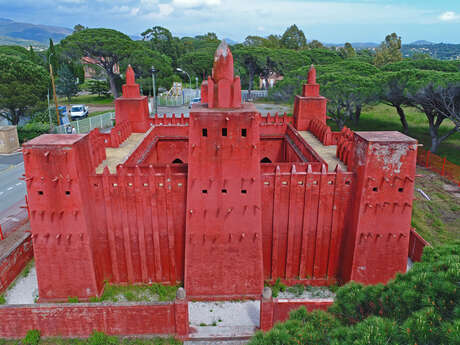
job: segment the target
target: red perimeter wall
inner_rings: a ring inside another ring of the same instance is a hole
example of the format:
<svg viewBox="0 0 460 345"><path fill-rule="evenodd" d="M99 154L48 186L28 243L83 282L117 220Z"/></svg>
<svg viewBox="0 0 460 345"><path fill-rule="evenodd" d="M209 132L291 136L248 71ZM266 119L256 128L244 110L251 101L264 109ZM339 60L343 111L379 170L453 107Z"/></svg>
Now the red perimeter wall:
<svg viewBox="0 0 460 345"><path fill-rule="evenodd" d="M16 232L12 233L1 243L0 248L7 250L1 253L2 255L0 261L0 293L3 293L14 280L32 258L33 256L33 249L30 234L24 232L18 229Z"/></svg>
<svg viewBox="0 0 460 345"><path fill-rule="evenodd" d="M31 305L12 305L0 306L0 338L23 338L30 329L38 329L42 336L87 337L94 331L101 331L110 335L174 335L183 336L188 334L188 310L186 301L174 302L163 302L143 304L137 303L102 304L98 303L80 304L53 304Z"/></svg>

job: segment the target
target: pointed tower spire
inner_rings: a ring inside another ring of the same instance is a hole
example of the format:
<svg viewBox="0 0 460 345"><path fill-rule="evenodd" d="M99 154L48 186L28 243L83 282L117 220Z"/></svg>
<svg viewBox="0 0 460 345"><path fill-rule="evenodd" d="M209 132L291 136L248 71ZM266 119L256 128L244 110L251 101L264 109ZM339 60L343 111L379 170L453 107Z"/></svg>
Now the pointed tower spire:
<svg viewBox="0 0 460 345"><path fill-rule="evenodd" d="M312 64L308 73L308 84L316 84L316 70L313 64Z"/></svg>
<svg viewBox="0 0 460 345"><path fill-rule="evenodd" d="M215 53L214 57L214 61L212 73L212 78L216 84L220 81L224 79L233 82L234 75L233 68L233 57L227 43L223 40L218 47Z"/></svg>
<svg viewBox="0 0 460 345"><path fill-rule="evenodd" d="M135 84L135 76L134 71L131 65L128 65L126 72L126 85L131 85Z"/></svg>

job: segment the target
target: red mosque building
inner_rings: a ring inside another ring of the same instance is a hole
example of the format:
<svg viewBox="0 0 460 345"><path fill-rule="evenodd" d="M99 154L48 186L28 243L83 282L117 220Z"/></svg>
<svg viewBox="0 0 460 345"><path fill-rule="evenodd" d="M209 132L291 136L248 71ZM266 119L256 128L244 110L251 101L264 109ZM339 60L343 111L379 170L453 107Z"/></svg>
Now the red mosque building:
<svg viewBox="0 0 460 345"><path fill-rule="evenodd" d="M398 132L353 132L346 128L340 132L333 132L326 124L326 99L320 96L315 69L311 68L301 96L296 96L293 116L261 116L252 103L242 103L240 79L233 74L233 56L224 42L217 48L212 76L202 86L202 104L193 105L189 118L149 116L147 97L140 95L132 68L128 68L122 97L116 99L116 125L108 134L95 130L87 134L43 135L26 143L23 148L29 201L30 220L41 302L66 300L71 296L84 300L102 293L105 282L128 284L157 282L171 284L183 282L188 297L194 299L231 299L260 298L265 281L280 279L288 284L325 285L353 280L368 284L385 282L406 269L409 241L417 144L415 140Z"/></svg>

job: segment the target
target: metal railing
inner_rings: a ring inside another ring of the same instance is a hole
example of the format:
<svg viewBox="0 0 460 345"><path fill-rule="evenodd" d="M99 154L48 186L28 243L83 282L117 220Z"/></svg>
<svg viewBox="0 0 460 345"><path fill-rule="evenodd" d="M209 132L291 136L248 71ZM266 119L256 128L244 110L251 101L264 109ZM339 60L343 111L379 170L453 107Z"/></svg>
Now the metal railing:
<svg viewBox="0 0 460 345"><path fill-rule="evenodd" d="M68 124L63 125L55 127L54 132L60 134L77 133L87 133L96 128L107 128L113 126L113 120L115 117L115 112L110 112L90 117L81 120L72 121ZM71 131L73 127L76 131Z"/></svg>

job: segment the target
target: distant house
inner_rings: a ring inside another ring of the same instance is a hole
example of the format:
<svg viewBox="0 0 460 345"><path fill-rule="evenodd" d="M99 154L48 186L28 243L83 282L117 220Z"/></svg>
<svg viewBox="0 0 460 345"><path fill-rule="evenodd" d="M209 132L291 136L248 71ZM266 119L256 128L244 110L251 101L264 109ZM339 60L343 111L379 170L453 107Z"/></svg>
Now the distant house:
<svg viewBox="0 0 460 345"><path fill-rule="evenodd" d="M81 61L83 65L85 75L85 79L101 79L101 74L96 66L97 65L98 65L96 60L92 58L88 57L82 57ZM113 73L116 74L120 74L119 64L115 64L113 67ZM106 78L105 74L102 78L102 80Z"/></svg>
<svg viewBox="0 0 460 345"><path fill-rule="evenodd" d="M273 87L277 81L283 80L284 77L274 72L270 72L270 73L267 78L261 75L259 78L259 89L265 90L266 89L273 88Z"/></svg>

